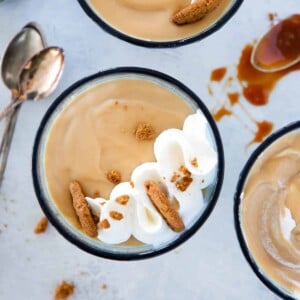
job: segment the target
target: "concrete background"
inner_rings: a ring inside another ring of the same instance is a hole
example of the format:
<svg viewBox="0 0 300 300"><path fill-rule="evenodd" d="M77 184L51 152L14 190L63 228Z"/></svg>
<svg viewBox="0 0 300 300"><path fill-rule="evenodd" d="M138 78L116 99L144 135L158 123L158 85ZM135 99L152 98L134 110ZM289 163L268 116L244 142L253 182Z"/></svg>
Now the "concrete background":
<svg viewBox="0 0 300 300"><path fill-rule="evenodd" d="M56 45L64 48L66 56L66 68L57 90L52 96L38 103L29 102L22 107L17 126L0 200L0 300L31 299L51 299L56 285L63 279L75 282L76 290L73 299L114 299L199 300L228 299L232 300L277 299L255 276L242 255L235 235L233 223L233 196L238 175L252 149L245 151L245 145L252 137L235 118L226 118L218 123L224 143L226 154L226 169L224 185L219 201L212 215L198 233L187 242L172 252L150 260L135 262L115 262L94 257L81 251L68 242L50 225L46 233L38 236L33 233L35 225L43 215L33 191L31 175L31 156L34 137L40 121L48 107L57 96L74 81L98 71L117 66L133 65L153 68L167 73L182 81L202 98L210 109L215 105L208 93L207 86L211 70L222 65L235 66L244 45L261 35L269 26L268 13L277 12L282 18L300 11L300 2L296 0L246 0L242 7L226 26L204 41L176 49L153 50L130 45L107 34L88 18L76 1L64 0L41 1L37 0L7 0L0 4L0 53L2 53L12 36L29 21L36 21L41 25L46 34L49 45ZM299 118L299 71L282 79L272 94L269 106L250 109L258 120L267 119L273 121L277 128ZM10 93L0 81L0 107L8 104ZM107 284L107 290L101 289L101 284Z"/></svg>

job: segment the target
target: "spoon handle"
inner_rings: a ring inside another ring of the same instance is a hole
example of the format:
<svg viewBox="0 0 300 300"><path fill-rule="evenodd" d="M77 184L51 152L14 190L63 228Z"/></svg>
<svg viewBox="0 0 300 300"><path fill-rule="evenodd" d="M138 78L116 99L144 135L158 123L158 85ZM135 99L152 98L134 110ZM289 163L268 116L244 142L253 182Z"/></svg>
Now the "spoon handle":
<svg viewBox="0 0 300 300"><path fill-rule="evenodd" d="M0 120L1 122L3 118L4 118L10 113L18 106L24 101L22 100L16 100L14 101L13 101L0 112Z"/></svg>
<svg viewBox="0 0 300 300"><path fill-rule="evenodd" d="M4 174L6 167L9 153L12 140L14 132L18 114L20 109L20 105L18 105L9 115L7 118L7 123L9 123L5 126L6 132L2 133L4 134L4 143L3 140L0 146L0 186L1 188L4 177Z"/></svg>

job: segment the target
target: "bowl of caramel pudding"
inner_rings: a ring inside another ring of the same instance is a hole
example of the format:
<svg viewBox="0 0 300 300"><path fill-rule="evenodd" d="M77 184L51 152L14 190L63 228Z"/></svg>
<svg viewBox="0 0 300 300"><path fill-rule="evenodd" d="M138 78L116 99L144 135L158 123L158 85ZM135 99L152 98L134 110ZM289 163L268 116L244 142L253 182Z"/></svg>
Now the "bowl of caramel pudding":
<svg viewBox="0 0 300 300"><path fill-rule="evenodd" d="M221 28L235 13L244 0L154 0L150 1L130 0L117 0L113 1L99 0L77 0L87 15L107 32L123 40L140 46L161 48L164 47L175 47L187 44L203 39Z"/></svg>
<svg viewBox="0 0 300 300"><path fill-rule="evenodd" d="M264 141L254 152L246 164L240 176L235 197L235 204L234 211L236 231L241 248L252 269L265 285L275 293L285 299L300 299L300 190L300 120L279 130Z"/></svg>
<svg viewBox="0 0 300 300"><path fill-rule="evenodd" d="M120 260L131 260L147 258L167 252L185 241L199 229L210 215L217 201L222 185L224 169L224 156L220 135L213 119L203 102L191 91L177 80L157 71L133 67L124 67L101 72L83 79L71 86L51 105L40 124L35 140L32 163L32 172L35 191L39 202L48 219L65 238L78 247L96 256Z"/></svg>

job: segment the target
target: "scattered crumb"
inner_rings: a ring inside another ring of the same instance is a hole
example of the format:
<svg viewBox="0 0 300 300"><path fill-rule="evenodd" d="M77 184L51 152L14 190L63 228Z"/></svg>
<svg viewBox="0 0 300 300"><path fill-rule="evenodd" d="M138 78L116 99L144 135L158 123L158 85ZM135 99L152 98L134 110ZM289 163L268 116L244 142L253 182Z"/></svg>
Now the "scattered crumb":
<svg viewBox="0 0 300 300"><path fill-rule="evenodd" d="M116 211L110 211L110 212L109 214L112 219L117 220L118 220L118 221L123 219L123 214Z"/></svg>
<svg viewBox="0 0 300 300"><path fill-rule="evenodd" d="M98 227L101 229L106 229L110 228L110 224L108 220L106 219L102 220L98 225Z"/></svg>
<svg viewBox="0 0 300 300"><path fill-rule="evenodd" d="M64 300L68 299L68 297L74 294L74 291L75 287L73 283L70 283L63 281L56 287L54 295L54 300Z"/></svg>
<svg viewBox="0 0 300 300"><path fill-rule="evenodd" d="M127 204L129 200L129 196L127 195L123 195L121 196L116 199L116 202L122 205L126 205Z"/></svg>
<svg viewBox="0 0 300 300"><path fill-rule="evenodd" d="M133 189L135 186L133 181L130 181L130 184Z"/></svg>
<svg viewBox="0 0 300 300"><path fill-rule="evenodd" d="M8 228L8 224L3 224L4 228Z"/></svg>
<svg viewBox="0 0 300 300"><path fill-rule="evenodd" d="M191 165L197 168L198 167L198 163L197 158L193 158L195 159L191 160Z"/></svg>
<svg viewBox="0 0 300 300"><path fill-rule="evenodd" d="M110 170L112 171L109 171L107 175L107 179L111 182L115 184L119 184L121 181L121 175L119 171L115 170Z"/></svg>
<svg viewBox="0 0 300 300"><path fill-rule="evenodd" d="M37 224L34 230L35 235L36 234L39 234L45 232L47 228L48 224L48 219L45 217L43 217Z"/></svg>
<svg viewBox="0 0 300 300"><path fill-rule="evenodd" d="M114 103L115 106L118 106L119 104L118 100L117 102L116 100Z"/></svg>
<svg viewBox="0 0 300 300"><path fill-rule="evenodd" d="M139 123L135 131L135 136L138 141L152 140L154 139L156 135L154 130L152 126L148 123Z"/></svg>
<svg viewBox="0 0 300 300"><path fill-rule="evenodd" d="M106 284L102 284L101 289L106 290L107 289L107 285Z"/></svg>

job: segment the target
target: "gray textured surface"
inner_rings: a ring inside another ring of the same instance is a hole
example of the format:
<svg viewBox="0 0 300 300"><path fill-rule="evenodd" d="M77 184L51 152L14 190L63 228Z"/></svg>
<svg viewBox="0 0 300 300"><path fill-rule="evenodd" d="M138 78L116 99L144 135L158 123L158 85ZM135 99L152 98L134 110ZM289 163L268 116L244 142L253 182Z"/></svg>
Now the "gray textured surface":
<svg viewBox="0 0 300 300"><path fill-rule="evenodd" d="M38 125L44 113L55 97L76 80L100 70L116 66L131 65L150 67L167 73L181 80L199 95L210 109L214 103L209 96L206 88L211 69L224 65L234 65L238 59L242 47L268 28L267 12L278 12L281 18L300 11L300 4L298 0L246 0L243 6L234 18L220 31L202 42L178 49L160 50L145 49L130 45L106 34L84 14L77 1L65 0L42 1L36 0L8 0L0 4L0 54L13 35L27 22L34 20L40 23L46 34L49 44L64 47L66 56L66 68L61 82L55 94L46 100L38 103L26 103L22 108L19 119L0 200L0 300L33 299L51 299L55 285L63 279L74 281L77 289L73 299L136 299L177 300L181 299L198 300L228 299L232 300L249 299L277 299L260 282L251 271L240 251L234 231L232 209L233 195L239 172L248 157L244 147L251 137L234 118L227 118L218 124L224 141L227 167L223 190L216 208L207 222L195 236L175 251L154 259L138 262L117 262L100 259L89 255L77 249L61 237L51 225L46 233L39 236L33 235L33 230L42 213L34 195L31 178L31 154L34 136ZM299 72L288 76L281 81L271 95L270 104L266 107L251 109L258 119L270 119L279 127L299 117ZM0 82L0 104L2 108L8 102L9 93ZM107 290L100 289L103 283L107 284Z"/></svg>

